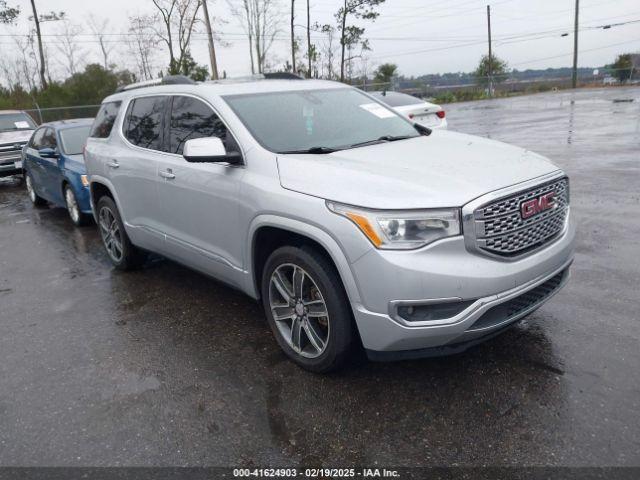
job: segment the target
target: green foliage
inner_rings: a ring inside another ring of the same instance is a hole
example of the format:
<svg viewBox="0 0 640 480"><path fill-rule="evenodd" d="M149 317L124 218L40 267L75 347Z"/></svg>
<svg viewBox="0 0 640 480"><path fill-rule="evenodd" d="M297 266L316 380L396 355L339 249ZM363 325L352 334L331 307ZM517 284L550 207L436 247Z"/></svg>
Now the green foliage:
<svg viewBox="0 0 640 480"><path fill-rule="evenodd" d="M20 12L20 7L12 7L8 6L5 0L0 0L0 24L11 24L15 22Z"/></svg>
<svg viewBox="0 0 640 480"><path fill-rule="evenodd" d="M386 63L379 66L376 70L374 74L374 83L391 83L393 77L397 75L398 67L397 65L390 63Z"/></svg>
<svg viewBox="0 0 640 480"><path fill-rule="evenodd" d="M610 67L614 70L610 73L621 82L624 82L632 78L633 66L632 54L628 53L626 54L622 54L617 56L616 61Z"/></svg>
<svg viewBox="0 0 640 480"><path fill-rule="evenodd" d="M174 75L178 74L187 76L196 81L205 81L209 76L209 72L207 66L198 65L188 51L186 51L180 65L177 60L170 63L169 74Z"/></svg>
<svg viewBox="0 0 640 480"><path fill-rule="evenodd" d="M122 85L131 83L133 76L129 71L113 71L104 69L100 64L88 64L83 72L79 72L62 82L53 82L44 90L35 89L29 93L20 86L14 86L10 88L0 88L0 109L16 108L21 109L30 109L35 108L36 101L41 108L70 106L77 105L97 105L107 96L115 92L116 88Z"/></svg>
<svg viewBox="0 0 640 480"><path fill-rule="evenodd" d="M482 85L488 85L490 71L494 83L499 83L503 81L507 78L507 63L494 55L491 58L491 66L488 55L483 55L474 73L477 82Z"/></svg>

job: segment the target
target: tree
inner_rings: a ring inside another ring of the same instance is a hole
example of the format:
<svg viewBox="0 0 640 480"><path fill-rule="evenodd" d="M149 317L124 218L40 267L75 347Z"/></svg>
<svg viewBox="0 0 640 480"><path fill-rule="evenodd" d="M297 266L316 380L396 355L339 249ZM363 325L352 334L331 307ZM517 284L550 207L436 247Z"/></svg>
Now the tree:
<svg viewBox="0 0 640 480"><path fill-rule="evenodd" d="M58 34L58 38L57 49L62 58L60 62L69 76L73 76L84 61L87 52L83 49L78 41L78 36L82 34L83 30L81 26L76 24L71 23L67 18L62 21L62 27Z"/></svg>
<svg viewBox="0 0 640 480"><path fill-rule="evenodd" d="M491 63L488 55L483 55L474 73L475 78L478 84L485 86L489 84L489 77L491 73L491 79L495 84L505 80L508 68L507 62L504 61L492 54Z"/></svg>
<svg viewBox="0 0 640 480"><path fill-rule="evenodd" d="M109 21L106 17L100 20L93 14L90 14L87 19L87 23L94 36L97 37L103 60L103 66L106 70L110 68L109 59L110 54L113 49L114 45L107 42L105 32L109 31Z"/></svg>
<svg viewBox="0 0 640 480"><path fill-rule="evenodd" d="M633 58L631 53L625 53L617 56L616 60L611 66L612 70L611 74L621 82L625 82L631 79L633 74Z"/></svg>
<svg viewBox="0 0 640 480"><path fill-rule="evenodd" d="M335 15L338 25L338 29L341 33L340 43L341 47L340 81L344 81L345 77L345 54L347 50L351 51L356 45L360 43L363 50L370 49L367 41L363 39L365 28L347 24L348 18L353 17L357 19L374 21L380 14L374 9L386 1L384 0L344 0L344 4ZM348 60L352 59L351 54Z"/></svg>
<svg viewBox="0 0 640 480"><path fill-rule="evenodd" d="M45 54L42 42L41 29L41 23L49 21L56 21L61 20L65 17L65 12L56 12L52 11L46 14L38 15L35 3L35 0L31 0L31 3L33 15L29 19L34 22L37 39L40 60L39 65L39 69L41 88L45 89L48 84L46 77L46 68L47 64L45 58Z"/></svg>
<svg viewBox="0 0 640 480"><path fill-rule="evenodd" d="M12 7L8 6L5 0L0 0L0 24L10 24L14 23L19 15L20 11L19 7Z"/></svg>
<svg viewBox="0 0 640 480"><path fill-rule="evenodd" d="M204 81L208 78L209 74L207 67L202 65L198 65L192 57L189 51L185 52L183 61L181 65L181 69L178 73L189 77L196 81Z"/></svg>
<svg viewBox="0 0 640 480"><path fill-rule="evenodd" d="M323 76L328 79L333 79L335 76L335 71L334 64L336 53L336 27L327 24L320 26L316 24L316 29L319 29L325 36L325 40L322 41L321 48L322 57L324 60L324 64L321 69L324 71Z"/></svg>
<svg viewBox="0 0 640 480"><path fill-rule="evenodd" d="M198 11L202 5L201 0L152 0L157 10L157 21L161 24L161 28L156 28L156 33L159 39L168 47L170 60L168 70L169 74L178 74L183 68L183 63L189 50L191 38L197 18Z"/></svg>
<svg viewBox="0 0 640 480"><path fill-rule="evenodd" d="M280 20L281 16L279 0L242 0L240 6L231 0L227 0L231 13L238 19L248 38L252 74L259 73L263 73L267 64L267 56L269 51L273 45L275 38L280 31Z"/></svg>
<svg viewBox="0 0 640 480"><path fill-rule="evenodd" d="M140 80L149 80L153 78L154 58L154 54L156 47L156 37L154 32L151 27L153 20L151 17L143 15L141 16L134 16L129 19L129 23L127 39L127 45L130 56L135 59L137 75Z"/></svg>
<svg viewBox="0 0 640 480"><path fill-rule="evenodd" d="M398 68L397 65L390 63L386 63L379 66L376 70L374 74L374 82L381 84L390 84L394 76L396 76Z"/></svg>

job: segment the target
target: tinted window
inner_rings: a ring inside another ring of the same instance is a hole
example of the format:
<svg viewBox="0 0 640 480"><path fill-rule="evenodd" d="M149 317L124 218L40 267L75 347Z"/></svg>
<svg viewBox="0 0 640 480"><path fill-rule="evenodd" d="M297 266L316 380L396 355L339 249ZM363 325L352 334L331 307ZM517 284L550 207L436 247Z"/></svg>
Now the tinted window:
<svg viewBox="0 0 640 480"><path fill-rule="evenodd" d="M384 95L380 92L374 92L373 95L383 102L390 106L395 107L403 106L408 105L421 104L425 102L423 100L406 94L395 92L386 92Z"/></svg>
<svg viewBox="0 0 640 480"><path fill-rule="evenodd" d="M46 128L41 128L38 130L33 134L29 143L30 148L38 149L42 148L42 144L44 133L45 135Z"/></svg>
<svg viewBox="0 0 640 480"><path fill-rule="evenodd" d="M8 114L0 114L0 131L21 130L27 130L36 128L35 124L29 115L22 113L10 113Z"/></svg>
<svg viewBox="0 0 640 480"><path fill-rule="evenodd" d="M304 151L314 147L323 147L337 149L346 149L363 142L377 141L378 138L389 136L415 137L420 135L413 126L393 111L373 100L358 90L351 88L334 88L323 90L271 92L267 93L232 95L223 97L260 144L272 152L286 153L296 151Z"/></svg>
<svg viewBox="0 0 640 480"><path fill-rule="evenodd" d="M185 142L190 139L215 136L221 138L228 152L239 150L233 138L224 124L208 105L201 101L192 97L180 96L174 96L172 102L171 120L169 133L170 137L170 153L182 154Z"/></svg>
<svg viewBox="0 0 640 480"><path fill-rule="evenodd" d="M66 128L60 131L61 143L62 151L68 155L81 154L89 134L90 127L88 126L82 126L70 128Z"/></svg>
<svg viewBox="0 0 640 480"><path fill-rule="evenodd" d="M40 148L50 148L55 149L57 146L57 141L55 131L51 128L46 128L44 135L42 138L42 144Z"/></svg>
<svg viewBox="0 0 640 480"><path fill-rule="evenodd" d="M124 132L127 139L133 144L145 148L155 150L162 150L162 119L166 105L166 97L143 97L134 100L129 107L125 121Z"/></svg>
<svg viewBox="0 0 640 480"><path fill-rule="evenodd" d="M102 104L97 114L89 136L96 138L105 138L109 137L121 104L121 102L111 102Z"/></svg>

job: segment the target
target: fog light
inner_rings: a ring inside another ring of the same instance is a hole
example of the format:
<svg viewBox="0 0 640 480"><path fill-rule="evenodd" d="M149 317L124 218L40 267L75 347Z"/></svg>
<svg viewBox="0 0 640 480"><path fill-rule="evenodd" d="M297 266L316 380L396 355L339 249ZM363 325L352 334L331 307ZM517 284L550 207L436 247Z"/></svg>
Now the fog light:
<svg viewBox="0 0 640 480"><path fill-rule="evenodd" d="M408 322L424 322L448 319L456 316L476 301L474 300L453 302L417 305L402 305L397 308L397 314L402 318Z"/></svg>

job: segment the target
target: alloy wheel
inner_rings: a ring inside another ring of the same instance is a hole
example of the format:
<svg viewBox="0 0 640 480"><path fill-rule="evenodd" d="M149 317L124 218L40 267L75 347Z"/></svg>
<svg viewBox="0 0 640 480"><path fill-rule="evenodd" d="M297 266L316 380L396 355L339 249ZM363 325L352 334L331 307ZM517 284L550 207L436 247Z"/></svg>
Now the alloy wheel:
<svg viewBox="0 0 640 480"><path fill-rule="evenodd" d="M68 186L65 190L65 198L68 210L71 218L74 223L78 223L80 217L80 213L78 205L76 201L75 196L72 191Z"/></svg>
<svg viewBox="0 0 640 480"><path fill-rule="evenodd" d="M121 230L113 212L107 207L102 207L99 213L99 226L104 245L109 255L113 261L117 263L121 261L123 257L123 242Z"/></svg>
<svg viewBox="0 0 640 480"><path fill-rule="evenodd" d="M272 274L269 285L269 301L272 314L279 333L288 345L298 354L307 358L318 358L325 350L329 341L330 322L327 306L320 290L311 276L298 265L288 263L278 266Z"/></svg>

